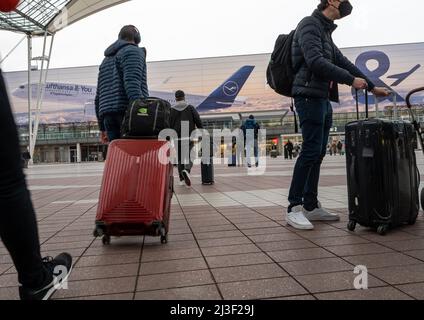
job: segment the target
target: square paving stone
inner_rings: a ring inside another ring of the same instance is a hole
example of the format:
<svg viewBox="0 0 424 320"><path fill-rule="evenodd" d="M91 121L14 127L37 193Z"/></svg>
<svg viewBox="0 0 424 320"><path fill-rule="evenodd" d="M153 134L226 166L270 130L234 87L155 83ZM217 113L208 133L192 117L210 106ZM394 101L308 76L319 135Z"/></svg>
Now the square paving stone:
<svg viewBox="0 0 424 320"><path fill-rule="evenodd" d="M221 300L221 297L215 285L205 285L203 286L199 286L161 290L137 292L135 298L137 300Z"/></svg>
<svg viewBox="0 0 424 320"><path fill-rule="evenodd" d="M328 293L317 294L316 297L320 300L384 300L413 300L405 294L398 290L392 287L380 287L378 288L370 288L367 290L358 290L340 291L336 292Z"/></svg>
<svg viewBox="0 0 424 320"><path fill-rule="evenodd" d="M281 263L279 264L291 275L305 275L327 273L351 270L353 271L354 267L350 264L340 258L323 258L325 259L310 260L300 261L296 261Z"/></svg>
<svg viewBox="0 0 424 320"><path fill-rule="evenodd" d="M105 266L83 267L78 267L74 268L70 276L70 281L85 280L103 279L125 277L135 276L137 275L139 264L126 264L124 265L111 265Z"/></svg>
<svg viewBox="0 0 424 320"><path fill-rule="evenodd" d="M302 261L303 260L313 260L321 258L335 257L333 254L321 248L309 248L307 249L288 250L280 251L273 251L268 253L272 259L273 258L276 262Z"/></svg>
<svg viewBox="0 0 424 320"><path fill-rule="evenodd" d="M251 244L252 242L246 237L233 237L231 238L215 239L211 239L199 240L199 246L202 248L210 247L223 246L233 246L243 244Z"/></svg>
<svg viewBox="0 0 424 320"><path fill-rule="evenodd" d="M201 251L197 248L193 248L191 249L185 249L167 250L163 250L157 249L154 251L143 250L141 260L143 262L161 261L168 260L173 260L190 258L194 258L201 257Z"/></svg>
<svg viewBox="0 0 424 320"><path fill-rule="evenodd" d="M339 256L350 256L370 254L376 254L388 252L392 252L394 251L378 244L372 243L367 244L346 245L340 246L330 246L324 247L329 251Z"/></svg>
<svg viewBox="0 0 424 320"><path fill-rule="evenodd" d="M208 257L211 256L218 256L236 254L251 253L260 252L260 250L256 245L252 244L245 244L241 245L233 246L213 247L209 247L203 248L201 250L204 256Z"/></svg>
<svg viewBox="0 0 424 320"><path fill-rule="evenodd" d="M271 278L282 277L288 276L288 274L284 271L276 264L259 264L257 265L241 266L233 267L219 268L211 270L215 278L218 283L225 282L232 282L250 280L254 280Z"/></svg>
<svg viewBox="0 0 424 320"><path fill-rule="evenodd" d="M293 233L283 233L279 234L271 234L259 235L249 236L249 237L252 241L256 243L271 242L276 242L292 240L302 240L302 238L297 235Z"/></svg>
<svg viewBox="0 0 424 320"><path fill-rule="evenodd" d="M166 289L182 287L197 286L210 284L214 284L210 272L207 270L201 270L199 271L195 271L179 272L167 274L140 276L138 283L137 290L140 291L146 291L160 289Z"/></svg>
<svg viewBox="0 0 424 320"><path fill-rule="evenodd" d="M370 243L370 241L366 239L356 236L346 235L348 236L338 237L319 238L311 239L312 242L318 245L323 247L339 245L354 245L361 244Z"/></svg>
<svg viewBox="0 0 424 320"><path fill-rule="evenodd" d="M184 259L165 261L159 261L153 262L141 263L140 270L140 275L160 274L177 272L180 271L187 271L196 270L207 269L206 261L202 258L190 258L188 259Z"/></svg>
<svg viewBox="0 0 424 320"><path fill-rule="evenodd" d="M277 297L298 295L307 293L296 281L289 277L283 278L255 280L239 282L225 283L218 284L219 287L223 295L225 300L236 300L259 299Z"/></svg>
<svg viewBox="0 0 424 320"><path fill-rule="evenodd" d="M263 253L249 253L245 254L241 254L233 255L221 256L205 257L211 269L212 268L227 267L245 265L261 264L266 263L270 263L273 261Z"/></svg>
<svg viewBox="0 0 424 320"><path fill-rule="evenodd" d="M390 267L374 269L369 270L370 273L392 285L413 283L424 282L424 263L419 265L413 265L394 267Z"/></svg>
<svg viewBox="0 0 424 320"><path fill-rule="evenodd" d="M119 255L96 256L89 256L85 257L85 256L81 257L76 264L76 267L82 267L99 266L116 265L127 264L138 263L140 259L140 254L121 254Z"/></svg>
<svg viewBox="0 0 424 320"><path fill-rule="evenodd" d="M403 285L396 286L398 289L415 298L416 299L420 300L424 300L424 282L420 283L419 283Z"/></svg>
<svg viewBox="0 0 424 320"><path fill-rule="evenodd" d="M383 253L381 254L367 255L346 257L345 259L355 265L365 265L368 269L372 268L376 268L387 267L409 265L414 264L418 264L422 263L419 260L412 258L400 253Z"/></svg>
<svg viewBox="0 0 424 320"><path fill-rule="evenodd" d="M354 285L354 281L357 276L353 271L351 272L336 272L332 273L311 275L298 276L294 277L305 287L312 293L326 292L348 290L355 289ZM371 287L384 286L385 284L381 281L370 275L368 277L368 287L371 288Z"/></svg>
<svg viewBox="0 0 424 320"><path fill-rule="evenodd" d="M276 251L288 250L299 249L313 248L317 248L317 245L308 240L287 240L289 241L269 242L261 243L257 243L257 246L261 248L262 250L267 252Z"/></svg>
<svg viewBox="0 0 424 320"><path fill-rule="evenodd" d="M136 283L136 277L123 277L119 278L113 278L105 280L94 280L72 281L68 282L68 289L63 289L56 292L53 297L58 299L63 298L79 297L96 296L105 294L126 293L134 292L135 287Z"/></svg>

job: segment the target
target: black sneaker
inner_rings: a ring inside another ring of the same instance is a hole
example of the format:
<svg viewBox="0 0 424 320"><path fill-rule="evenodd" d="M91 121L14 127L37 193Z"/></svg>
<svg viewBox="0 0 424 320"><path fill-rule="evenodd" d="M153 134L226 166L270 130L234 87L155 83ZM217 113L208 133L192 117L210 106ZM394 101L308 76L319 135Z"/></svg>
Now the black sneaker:
<svg viewBox="0 0 424 320"><path fill-rule="evenodd" d="M183 170L182 173L183 179L184 177L185 184L189 187L191 187L191 179L189 174L187 170Z"/></svg>
<svg viewBox="0 0 424 320"><path fill-rule="evenodd" d="M72 257L66 253L62 253L55 258L47 257L43 259L43 263L48 273L48 276L45 284L38 289L32 289L26 288L22 286L19 288L19 292L21 300L48 300L57 290L61 289L66 283L69 276L72 270Z"/></svg>

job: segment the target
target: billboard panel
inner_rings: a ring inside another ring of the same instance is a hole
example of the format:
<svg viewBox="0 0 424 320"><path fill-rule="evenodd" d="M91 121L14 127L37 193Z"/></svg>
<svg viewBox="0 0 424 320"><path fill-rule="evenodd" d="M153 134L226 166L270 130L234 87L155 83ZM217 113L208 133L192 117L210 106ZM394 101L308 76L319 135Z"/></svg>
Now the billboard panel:
<svg viewBox="0 0 424 320"><path fill-rule="evenodd" d="M148 63L148 79L150 94L174 102L173 94L177 90L185 90L189 103L197 107L200 113L217 113L282 110L289 107L290 100L273 92L266 83L266 69L271 54L250 55L155 62ZM404 104L404 99L407 93L416 87L424 86L424 43L393 45L342 49L343 53L365 73L369 76L376 85L388 87L396 93L396 98L399 105ZM97 66L56 69L50 71L44 94L44 104L41 122L47 123L82 122L95 120L94 105L98 70ZM5 74L17 120L21 124L27 122L27 108L28 82L26 72L10 72ZM355 110L355 102L351 89L347 86L340 86L340 104L334 104L335 112L350 112ZM32 95L35 100L37 96L36 83L40 75L36 70L32 75L31 84ZM380 108L393 104L393 97L379 101ZM413 102L419 104L424 103L424 95L415 95ZM371 104L375 102L371 97Z"/></svg>

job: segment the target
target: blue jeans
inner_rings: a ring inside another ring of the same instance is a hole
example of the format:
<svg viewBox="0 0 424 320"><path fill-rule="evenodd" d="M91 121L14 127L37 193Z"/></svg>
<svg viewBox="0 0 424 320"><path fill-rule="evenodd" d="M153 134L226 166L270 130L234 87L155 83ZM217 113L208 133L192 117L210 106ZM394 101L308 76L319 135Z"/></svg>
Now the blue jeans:
<svg viewBox="0 0 424 320"><path fill-rule="evenodd" d="M246 157L247 163L250 167L251 166L251 162L252 152L253 150L253 155L255 158L255 164L257 165L259 162L259 149L258 140L256 139L253 141L246 141Z"/></svg>
<svg viewBox="0 0 424 320"><path fill-rule="evenodd" d="M124 116L123 114L115 113L111 113L109 114L105 114L103 118L103 120L104 126L110 143L114 140L120 139L121 135L121 129L122 123Z"/></svg>
<svg viewBox="0 0 424 320"><path fill-rule="evenodd" d="M295 166L289 196L289 212L294 206L303 205L306 210L311 211L317 207L318 201L318 188L321 164L326 154L326 149L333 120L333 113L330 101L326 99L296 97L295 104L299 117L303 140L302 150Z"/></svg>

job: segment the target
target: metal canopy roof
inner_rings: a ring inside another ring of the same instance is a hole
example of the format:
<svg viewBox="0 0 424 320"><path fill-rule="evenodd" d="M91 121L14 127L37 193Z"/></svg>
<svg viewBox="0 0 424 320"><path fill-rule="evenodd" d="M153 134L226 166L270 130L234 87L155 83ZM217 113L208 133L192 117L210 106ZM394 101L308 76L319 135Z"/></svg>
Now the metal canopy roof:
<svg viewBox="0 0 424 320"><path fill-rule="evenodd" d="M130 0L22 0L15 11L8 13L0 12L0 30L5 30L37 36L37 35L52 34L84 18L110 7L129 1Z"/></svg>

